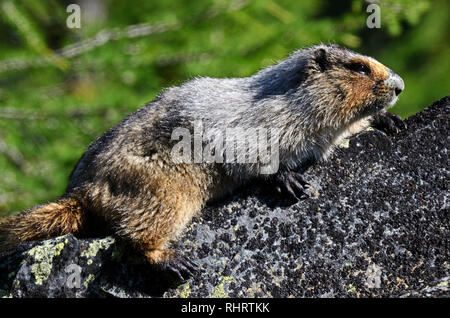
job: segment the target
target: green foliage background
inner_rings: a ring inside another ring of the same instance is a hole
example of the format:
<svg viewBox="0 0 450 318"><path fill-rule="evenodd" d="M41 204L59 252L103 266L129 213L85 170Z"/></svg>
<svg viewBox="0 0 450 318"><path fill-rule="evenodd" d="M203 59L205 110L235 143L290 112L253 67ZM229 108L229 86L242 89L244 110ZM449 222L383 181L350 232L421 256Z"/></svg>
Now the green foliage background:
<svg viewBox="0 0 450 318"><path fill-rule="evenodd" d="M334 42L374 57L401 75L405 81L406 88L393 112L407 117L449 93L449 0L384 0L374 1L381 7L381 29L366 28L368 2L358 0L338 1L312 0L205 0L187 1L175 0L153 1L87 0L78 2L81 6L81 29L68 29L66 8L72 1L40 0L0 0L0 215L12 214L32 205L54 199L63 193L70 171L89 143L128 114L152 99L164 87L177 84L195 76L232 77L246 76L285 57L290 51L320 42Z"/></svg>

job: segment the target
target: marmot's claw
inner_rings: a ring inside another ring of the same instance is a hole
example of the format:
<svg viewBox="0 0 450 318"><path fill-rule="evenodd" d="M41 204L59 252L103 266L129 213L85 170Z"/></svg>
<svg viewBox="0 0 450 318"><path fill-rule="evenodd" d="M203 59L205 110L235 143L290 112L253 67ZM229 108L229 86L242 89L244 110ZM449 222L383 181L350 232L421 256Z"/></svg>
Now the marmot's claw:
<svg viewBox="0 0 450 318"><path fill-rule="evenodd" d="M408 128L407 127L406 123L402 120L400 116L395 114L389 114L391 115L391 119L395 122L395 124L400 130L404 130Z"/></svg>
<svg viewBox="0 0 450 318"><path fill-rule="evenodd" d="M178 253L176 253L174 257L167 261L162 264L162 270L167 271L170 275L175 276L176 280L181 281L179 282L184 282L195 275L198 270L198 266L195 262L191 261L186 257Z"/></svg>
<svg viewBox="0 0 450 318"><path fill-rule="evenodd" d="M389 134L393 134L397 133L401 130L403 130L407 128L406 124L404 122L401 118L400 116L387 112L383 112L374 116L372 124L373 127L379 130Z"/></svg>
<svg viewBox="0 0 450 318"><path fill-rule="evenodd" d="M300 173L294 172L287 172L276 176L274 182L277 184L275 188L276 192L280 195L294 201L299 201L307 199L308 195L305 193L306 187L309 187L309 184L305 181Z"/></svg>
<svg viewBox="0 0 450 318"><path fill-rule="evenodd" d="M291 174L293 177L294 178L302 185L303 189L306 187L311 187L309 183L306 182L308 181L305 181L302 174L297 172L292 172Z"/></svg>
<svg viewBox="0 0 450 318"><path fill-rule="evenodd" d="M199 270L199 266L196 262L192 261L186 257L182 257L181 264L185 266L185 267L191 274L192 277L196 272L200 271Z"/></svg>

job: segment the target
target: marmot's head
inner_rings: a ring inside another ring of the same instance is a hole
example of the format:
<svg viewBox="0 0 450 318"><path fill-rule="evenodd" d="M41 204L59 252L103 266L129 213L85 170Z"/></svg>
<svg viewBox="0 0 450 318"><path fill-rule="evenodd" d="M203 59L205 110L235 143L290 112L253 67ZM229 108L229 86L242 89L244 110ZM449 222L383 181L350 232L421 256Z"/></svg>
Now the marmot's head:
<svg viewBox="0 0 450 318"><path fill-rule="evenodd" d="M252 89L256 92L255 99L276 98L280 97L289 102L294 112L299 112L303 117L308 118L308 123L317 129L332 127L342 127L360 118L374 114L382 109L394 105L404 87L403 80L391 70L374 59L357 53L337 45L327 45L321 44L294 52L285 60L256 74L253 78Z"/></svg>
<svg viewBox="0 0 450 318"><path fill-rule="evenodd" d="M348 49L335 45L318 45L310 48L311 58L305 69L306 75L303 87L308 94L323 101L315 106L321 110L324 116L331 120L336 120L341 123L373 114L396 103L398 96L404 89L404 83L401 77L385 66L374 59L354 52Z"/></svg>

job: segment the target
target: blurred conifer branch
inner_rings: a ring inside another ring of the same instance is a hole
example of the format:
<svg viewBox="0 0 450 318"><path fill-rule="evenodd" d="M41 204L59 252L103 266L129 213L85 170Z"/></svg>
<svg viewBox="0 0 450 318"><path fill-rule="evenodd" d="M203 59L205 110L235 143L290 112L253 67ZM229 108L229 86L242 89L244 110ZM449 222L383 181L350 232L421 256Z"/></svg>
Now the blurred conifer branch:
<svg viewBox="0 0 450 318"><path fill-rule="evenodd" d="M94 36L66 46L54 52L47 48L42 40L40 35L33 31L34 29L30 26L29 22L11 1L2 2L2 9L5 11L4 16L17 27L27 42L40 56L35 58L29 59L18 58L0 61L0 73L13 70L21 70L40 67L55 63L63 68L67 68L64 64L65 59L73 58L87 52L104 45L111 41L115 41L127 38L135 38L148 36L176 30L188 23L193 23L213 18L222 13L240 10L248 4L249 0L236 0L224 5L213 5L203 13L184 22L176 21L172 23L142 23L130 25L123 28L105 29L101 30Z"/></svg>

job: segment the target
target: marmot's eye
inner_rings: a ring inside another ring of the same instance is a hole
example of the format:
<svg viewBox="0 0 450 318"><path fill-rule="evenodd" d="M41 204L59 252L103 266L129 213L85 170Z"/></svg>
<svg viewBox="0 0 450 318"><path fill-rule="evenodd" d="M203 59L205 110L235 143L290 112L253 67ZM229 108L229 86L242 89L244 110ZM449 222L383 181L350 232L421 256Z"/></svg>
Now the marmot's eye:
<svg viewBox="0 0 450 318"><path fill-rule="evenodd" d="M353 71L367 75L370 74L370 68L364 64L362 63L352 63L348 65L348 68L352 70Z"/></svg>

